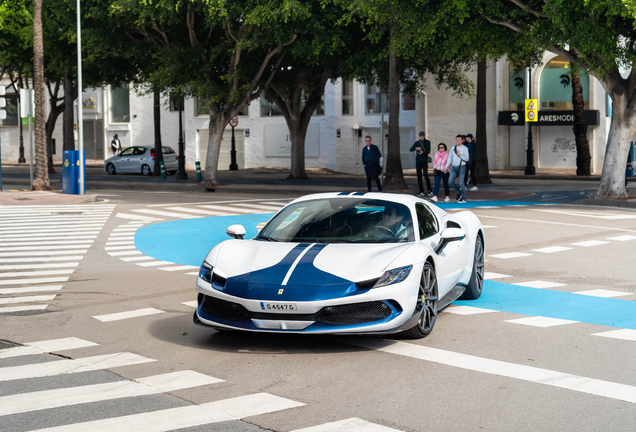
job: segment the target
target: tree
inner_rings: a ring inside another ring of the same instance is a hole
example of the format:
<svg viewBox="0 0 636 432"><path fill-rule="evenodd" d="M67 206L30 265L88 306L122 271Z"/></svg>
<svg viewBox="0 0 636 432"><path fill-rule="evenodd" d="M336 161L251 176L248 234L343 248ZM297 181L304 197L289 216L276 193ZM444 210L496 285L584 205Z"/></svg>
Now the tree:
<svg viewBox="0 0 636 432"><path fill-rule="evenodd" d="M492 184L490 176L487 153L487 85L487 59L483 58L478 61L477 66L477 86L476 109L476 157L475 176L478 181L483 184Z"/></svg>
<svg viewBox="0 0 636 432"><path fill-rule="evenodd" d="M636 70L633 66L636 61L636 15L635 2L631 0L620 2L609 0L597 0L593 2L584 0L547 0L540 2L521 0L463 0L466 6L472 7L493 24L505 28L512 34L520 34L541 48L562 56L579 67L585 68L601 83L613 102L612 117L599 189L590 197L597 198L614 198L627 196L624 179L630 141L636 132ZM621 75L621 69L631 70L625 78Z"/></svg>
<svg viewBox="0 0 636 432"><path fill-rule="evenodd" d="M581 82L581 74L579 68L572 64L571 70L572 99L574 115L574 123L573 130L575 138L577 154L576 163L577 169L576 174L579 176L587 176L591 174L591 157L588 136L588 126L584 106L583 88Z"/></svg>
<svg viewBox="0 0 636 432"><path fill-rule="evenodd" d="M34 0L33 29L34 75L34 85L35 113L34 117L35 125L35 137L34 144L35 150L33 190L50 190L48 174L48 150L46 145L45 118L44 69L44 50L42 24L42 0Z"/></svg>

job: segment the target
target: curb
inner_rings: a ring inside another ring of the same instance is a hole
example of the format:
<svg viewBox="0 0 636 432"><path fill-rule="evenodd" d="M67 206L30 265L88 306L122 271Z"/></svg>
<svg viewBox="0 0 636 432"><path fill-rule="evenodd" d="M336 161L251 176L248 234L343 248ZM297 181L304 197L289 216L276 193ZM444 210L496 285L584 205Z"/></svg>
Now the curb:
<svg viewBox="0 0 636 432"><path fill-rule="evenodd" d="M591 199L585 198L585 199L577 201L570 203L576 205L597 206L608 207L627 208L636 209L636 199L627 199L623 200L613 199Z"/></svg>

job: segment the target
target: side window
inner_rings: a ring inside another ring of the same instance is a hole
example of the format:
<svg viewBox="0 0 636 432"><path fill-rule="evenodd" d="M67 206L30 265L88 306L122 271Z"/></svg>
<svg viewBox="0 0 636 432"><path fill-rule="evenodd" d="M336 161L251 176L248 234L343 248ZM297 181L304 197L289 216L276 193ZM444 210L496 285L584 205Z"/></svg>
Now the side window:
<svg viewBox="0 0 636 432"><path fill-rule="evenodd" d="M131 147L126 149L119 155L124 156L129 156L133 154L134 148L135 147Z"/></svg>
<svg viewBox="0 0 636 432"><path fill-rule="evenodd" d="M420 240L427 238L435 234L439 231L438 223L436 217L425 205L417 203L416 206L416 210L418 221L420 237Z"/></svg>

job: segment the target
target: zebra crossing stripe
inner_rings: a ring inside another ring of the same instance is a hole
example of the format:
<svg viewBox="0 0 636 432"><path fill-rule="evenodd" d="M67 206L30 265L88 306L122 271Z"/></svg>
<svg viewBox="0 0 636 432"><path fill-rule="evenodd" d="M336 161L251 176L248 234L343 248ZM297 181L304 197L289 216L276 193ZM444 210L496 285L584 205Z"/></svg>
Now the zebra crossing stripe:
<svg viewBox="0 0 636 432"><path fill-rule="evenodd" d="M77 267L79 264L79 262L65 263L39 264L34 264L12 265L0 265L0 271L12 270L33 269L54 268L73 267Z"/></svg>
<svg viewBox="0 0 636 432"><path fill-rule="evenodd" d="M187 265L181 265L183 266L179 266L169 267L159 268L160 270L169 271L182 271L196 269L199 267Z"/></svg>
<svg viewBox="0 0 636 432"><path fill-rule="evenodd" d="M192 209L184 207L168 207L166 208L167 210L180 211L190 213L200 214L208 216L216 216L221 214L221 213L213 211L198 209Z"/></svg>
<svg viewBox="0 0 636 432"><path fill-rule="evenodd" d="M284 205L277 206L265 205L254 204L244 203L237 203L232 205L232 207L236 206L256 209L265 210L269 212L275 212L281 209Z"/></svg>
<svg viewBox="0 0 636 432"><path fill-rule="evenodd" d="M23 303L33 302L48 301L53 300L57 295L42 295L40 296L32 296L20 297L4 298L0 298L0 305L4 304Z"/></svg>
<svg viewBox="0 0 636 432"><path fill-rule="evenodd" d="M136 209L131 211L144 214L173 217L188 218L195 218L200 216L179 213L162 211L158 210L144 209Z"/></svg>
<svg viewBox="0 0 636 432"><path fill-rule="evenodd" d="M400 432L399 430L373 423L357 418L351 418L344 420L338 421L301 429L298 429L291 432Z"/></svg>
<svg viewBox="0 0 636 432"><path fill-rule="evenodd" d="M109 314L93 316L92 318L96 319L102 322L108 322L126 319L138 317L151 315L164 313L164 311L159 310L155 308L146 308L137 310L118 313Z"/></svg>
<svg viewBox="0 0 636 432"><path fill-rule="evenodd" d="M201 205L197 207L199 207L203 208L217 211L224 214L247 213L254 213L253 210L249 209L245 209L236 207L232 207L232 208L226 206L212 205Z"/></svg>
<svg viewBox="0 0 636 432"><path fill-rule="evenodd" d="M68 274L72 274L74 270L70 270L51 270L41 271L19 272L4 272L0 273L0 277L4 278L5 277L10 277L33 276L56 275Z"/></svg>
<svg viewBox="0 0 636 432"><path fill-rule="evenodd" d="M46 309L49 305L33 305L29 306L22 306L8 307L4 307L0 308L0 314L7 313L11 313L27 311L42 310Z"/></svg>
<svg viewBox="0 0 636 432"><path fill-rule="evenodd" d="M31 234L9 235L0 235L0 239L9 241L22 240L26 240L33 241L40 240L44 241L54 239L68 240L69 239L95 239L99 233L99 231L89 231L91 232L71 233L54 233L57 235L52 235L42 236L42 233Z"/></svg>
<svg viewBox="0 0 636 432"><path fill-rule="evenodd" d="M54 291L61 290L62 285L49 285L47 286L37 286L17 288L4 288L0 289L0 295L6 295L13 294L34 292L47 291Z"/></svg>
<svg viewBox="0 0 636 432"><path fill-rule="evenodd" d="M152 359L131 353L124 352L76 359L68 359L30 365L23 365L11 367L0 368L0 382L14 380L35 378L65 374L99 370L146 363L157 361Z"/></svg>
<svg viewBox="0 0 636 432"><path fill-rule="evenodd" d="M110 432L118 430L133 430L137 432L162 432L233 420L304 406L303 403L298 402L266 393L257 393L198 405L194 405L99 420L54 427L39 430L39 432Z"/></svg>
<svg viewBox="0 0 636 432"><path fill-rule="evenodd" d="M0 285L15 285L26 284L47 283L60 282L64 282L68 281L69 277L53 277L51 278L28 278L18 279L4 280L0 280Z"/></svg>
<svg viewBox="0 0 636 432"><path fill-rule="evenodd" d="M74 256L57 256L49 257L51 256L28 258L0 258L0 263L37 263L55 261L80 261L84 256Z"/></svg>
<svg viewBox="0 0 636 432"><path fill-rule="evenodd" d="M51 252L44 252L28 250L23 252L4 252L0 253L0 257L9 257L26 256L35 259L35 257L49 257L51 254ZM76 250L56 250L55 253L56 256L67 254L83 254L87 253L87 250L80 250L74 249Z"/></svg>
<svg viewBox="0 0 636 432"><path fill-rule="evenodd" d="M116 399L150 395L174 391L223 382L223 380L192 371L187 370L142 378L131 381L121 381L74 387L40 391L28 393L11 395L0 397L0 415L9 415L34 411Z"/></svg>
<svg viewBox="0 0 636 432"><path fill-rule="evenodd" d="M69 350L87 347L96 346L99 344L74 337L72 337L57 339L40 341L28 343L21 346L0 350L0 359L29 355L41 354L46 353Z"/></svg>
<svg viewBox="0 0 636 432"><path fill-rule="evenodd" d="M117 212L116 217L125 219L136 220L151 221L164 220L160 218L156 218L145 216L132 214L124 213L118 213Z"/></svg>

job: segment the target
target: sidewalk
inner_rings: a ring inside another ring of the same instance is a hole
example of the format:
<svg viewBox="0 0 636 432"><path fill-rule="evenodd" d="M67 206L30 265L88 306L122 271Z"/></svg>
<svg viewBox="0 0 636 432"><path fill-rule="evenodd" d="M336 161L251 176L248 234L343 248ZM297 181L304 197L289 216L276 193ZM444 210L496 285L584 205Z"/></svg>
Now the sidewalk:
<svg viewBox="0 0 636 432"><path fill-rule="evenodd" d="M88 203L96 201L96 195L92 194L80 195L66 195L61 193L61 191L8 191L3 187L4 191L0 192L0 206L5 205L62 205Z"/></svg>

